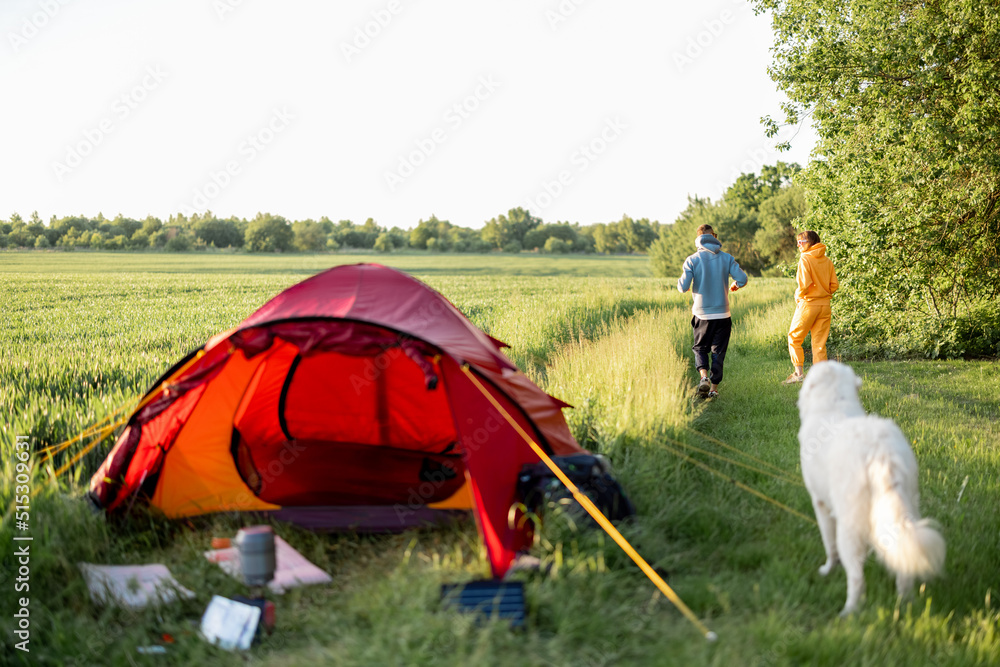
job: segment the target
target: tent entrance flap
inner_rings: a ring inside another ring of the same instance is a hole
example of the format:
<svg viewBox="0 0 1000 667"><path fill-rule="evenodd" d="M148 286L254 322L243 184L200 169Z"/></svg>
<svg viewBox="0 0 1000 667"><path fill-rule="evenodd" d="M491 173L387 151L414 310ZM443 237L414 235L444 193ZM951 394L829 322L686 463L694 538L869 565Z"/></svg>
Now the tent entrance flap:
<svg viewBox="0 0 1000 667"><path fill-rule="evenodd" d="M384 343L396 334L384 331L378 344L346 346L338 341L322 345L291 343L276 335L263 363L249 385L233 422L232 457L242 478L261 500L281 506L354 506L433 503L448 499L465 484L465 471L450 402L444 388L436 380L440 373L438 360L424 352Z"/></svg>

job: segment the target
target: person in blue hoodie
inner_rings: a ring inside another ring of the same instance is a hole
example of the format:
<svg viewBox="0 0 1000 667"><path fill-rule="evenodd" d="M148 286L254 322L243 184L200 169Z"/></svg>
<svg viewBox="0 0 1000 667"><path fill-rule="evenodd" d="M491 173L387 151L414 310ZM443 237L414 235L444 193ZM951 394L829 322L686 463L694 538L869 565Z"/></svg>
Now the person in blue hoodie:
<svg viewBox="0 0 1000 667"><path fill-rule="evenodd" d="M728 292L743 288L748 282L748 277L733 256L721 251L722 244L710 225L700 225L697 230L696 246L698 250L684 261L682 274L677 283L678 290L683 293L690 289L693 295L692 322L694 344L692 348L694 353L696 367L701 377L696 391L703 397L718 397L718 386L723 378L724 360L731 333L731 317ZM736 282L728 286L729 276Z"/></svg>

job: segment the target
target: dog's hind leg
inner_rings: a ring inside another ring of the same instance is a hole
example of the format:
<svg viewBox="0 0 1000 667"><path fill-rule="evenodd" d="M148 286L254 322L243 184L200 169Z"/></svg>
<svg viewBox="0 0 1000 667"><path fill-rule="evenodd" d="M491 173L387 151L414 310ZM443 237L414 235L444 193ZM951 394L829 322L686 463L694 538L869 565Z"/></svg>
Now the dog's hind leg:
<svg viewBox="0 0 1000 667"><path fill-rule="evenodd" d="M828 575L839 562L836 539L836 520L830 512L826 504L821 501L814 501L813 506L827 558L825 564L819 568L819 573L822 577Z"/></svg>
<svg viewBox="0 0 1000 667"><path fill-rule="evenodd" d="M897 591L900 598L905 599L912 593L913 583L913 577L906 575L897 573L896 579Z"/></svg>
<svg viewBox="0 0 1000 667"><path fill-rule="evenodd" d="M864 592L865 586L863 570L868 551L866 543L858 533L847 530L841 530L837 536L837 542L840 555L847 577L847 598L845 606L840 615L846 616L856 611Z"/></svg>

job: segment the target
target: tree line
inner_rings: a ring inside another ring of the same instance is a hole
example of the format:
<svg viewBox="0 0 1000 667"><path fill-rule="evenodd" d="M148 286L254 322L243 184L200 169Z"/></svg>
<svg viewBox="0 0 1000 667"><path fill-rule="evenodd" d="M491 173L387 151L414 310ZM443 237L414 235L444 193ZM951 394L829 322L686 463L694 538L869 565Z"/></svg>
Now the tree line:
<svg viewBox="0 0 1000 667"><path fill-rule="evenodd" d="M281 216L263 212L250 219L217 217L212 213L172 216L165 221L152 216L139 220L118 215L114 218L77 216L53 217L45 224L35 212L26 221L16 213L0 224L0 248L191 251L215 248L257 252L310 252L358 249L390 252L404 249L459 253L515 252L626 254L649 254L657 275L678 275L682 260L693 251L694 228L708 221L719 231L726 248L753 274L777 271L794 256L794 231L790 225L805 210L801 192L791 184L791 176L799 170L798 165L779 163L756 174L742 174L717 203L695 196L674 223L666 224L626 215L616 221L588 225L566 222L547 223L520 206L490 219L479 229L463 227L432 215L409 229L384 227L371 218L359 224L347 219L334 222L328 218L289 221Z"/></svg>
<svg viewBox="0 0 1000 667"><path fill-rule="evenodd" d="M151 216L139 220L118 215L114 218L77 216L53 217L45 224L35 212L26 221L16 212L6 221L0 220L0 248L8 248L189 251L211 249L236 249L251 252L309 252L356 249L384 252L407 248L440 252L519 252L523 250L557 253L645 253L658 235L660 223L624 216L618 221L588 225L564 222L546 223L522 208L514 208L485 222L481 230L462 227L432 215L426 220L420 219L413 229L386 228L371 218L359 224L349 220L334 222L326 217L291 221L279 215L260 213L250 219L234 217L220 218L209 212L187 216L180 214L164 220Z"/></svg>

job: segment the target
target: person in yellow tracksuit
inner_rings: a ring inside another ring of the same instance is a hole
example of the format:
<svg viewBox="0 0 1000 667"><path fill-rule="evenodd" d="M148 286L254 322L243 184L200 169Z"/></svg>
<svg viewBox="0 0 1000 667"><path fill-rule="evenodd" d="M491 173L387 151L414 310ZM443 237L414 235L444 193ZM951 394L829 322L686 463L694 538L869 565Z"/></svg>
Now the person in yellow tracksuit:
<svg viewBox="0 0 1000 667"><path fill-rule="evenodd" d="M826 248L815 231L806 231L797 234L797 242L800 253L796 276L797 286L795 294L796 308L788 334L788 347L794 371L783 383L794 384L804 381L804 353L802 345L808 332L812 337L812 356L814 364L827 359L826 343L830 332L831 316L830 298L839 286L833 262L826 256Z"/></svg>

